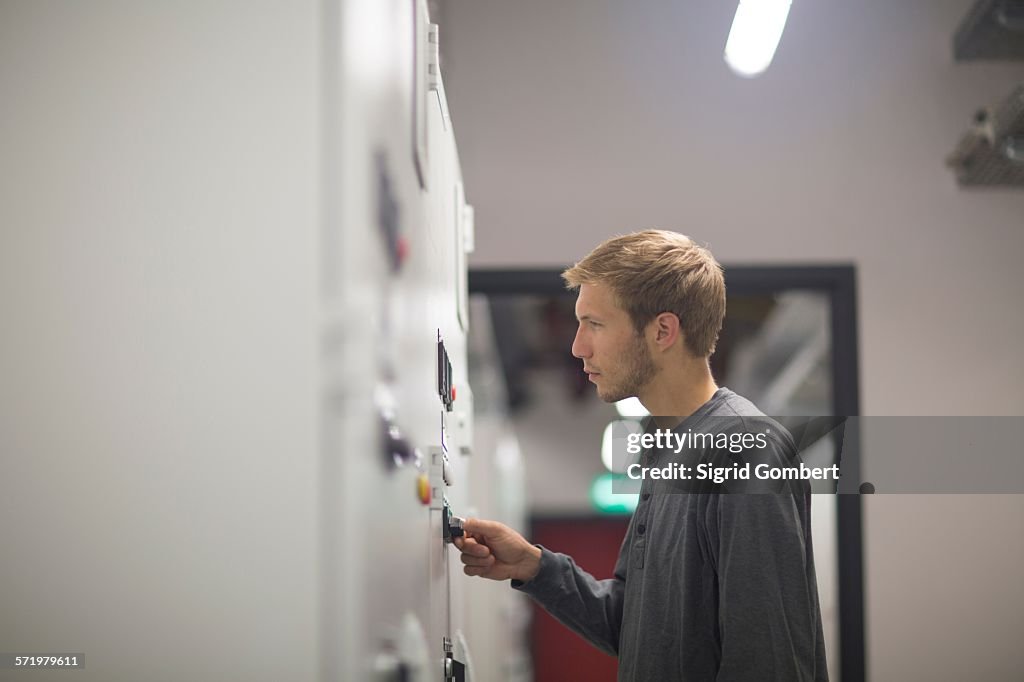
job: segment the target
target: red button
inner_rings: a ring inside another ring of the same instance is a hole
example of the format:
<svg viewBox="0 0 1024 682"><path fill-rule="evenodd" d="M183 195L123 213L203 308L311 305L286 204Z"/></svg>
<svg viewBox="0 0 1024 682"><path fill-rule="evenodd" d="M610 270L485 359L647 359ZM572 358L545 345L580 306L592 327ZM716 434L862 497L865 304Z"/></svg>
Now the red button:
<svg viewBox="0 0 1024 682"><path fill-rule="evenodd" d="M399 263L403 263L407 257L409 249L408 242L405 237L400 236L397 241L396 248Z"/></svg>
<svg viewBox="0 0 1024 682"><path fill-rule="evenodd" d="M452 402L454 402L456 398L456 388L452 385L451 392L451 398Z"/></svg>

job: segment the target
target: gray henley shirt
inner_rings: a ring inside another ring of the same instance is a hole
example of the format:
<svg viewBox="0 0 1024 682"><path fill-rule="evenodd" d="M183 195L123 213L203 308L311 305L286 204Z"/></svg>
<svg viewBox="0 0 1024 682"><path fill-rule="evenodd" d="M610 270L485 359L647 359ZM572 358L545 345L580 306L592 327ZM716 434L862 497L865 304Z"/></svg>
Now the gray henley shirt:
<svg viewBox="0 0 1024 682"><path fill-rule="evenodd" d="M639 504L626 531L612 579L598 580L577 566L571 558L543 547L539 572L530 582L512 581L513 587L529 595L557 619L602 650L619 658L619 681L828 681L813 555L810 514L811 495L807 481L776 482L773 494L666 492L647 479L641 484ZM706 403L675 429L698 429L726 418L735 420L737 428L750 429L750 418L769 421L750 401L723 387ZM772 460L792 462L797 452L788 431L778 425L768 442Z"/></svg>

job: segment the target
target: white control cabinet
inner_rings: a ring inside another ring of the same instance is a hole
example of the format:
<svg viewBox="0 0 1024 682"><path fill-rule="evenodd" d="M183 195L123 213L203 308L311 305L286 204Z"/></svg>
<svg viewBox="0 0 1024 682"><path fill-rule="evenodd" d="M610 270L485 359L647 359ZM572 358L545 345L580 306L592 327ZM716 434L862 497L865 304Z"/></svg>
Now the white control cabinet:
<svg viewBox="0 0 1024 682"><path fill-rule="evenodd" d="M423 0L344 0L276 2L126 3L99 0L87 3L4 2L0 8L2 119L0 123L0 311L3 321L0 384L0 653L83 653L76 680L439 680L472 676L473 637L464 614L498 632L507 585L480 592L476 605L467 605L457 552L443 541L445 504L459 516L479 497L495 482L472 473L473 460L494 455L473 450L473 393L467 379L466 251L473 231L437 57L437 36ZM67 680L70 671L0 669L0 679Z"/></svg>

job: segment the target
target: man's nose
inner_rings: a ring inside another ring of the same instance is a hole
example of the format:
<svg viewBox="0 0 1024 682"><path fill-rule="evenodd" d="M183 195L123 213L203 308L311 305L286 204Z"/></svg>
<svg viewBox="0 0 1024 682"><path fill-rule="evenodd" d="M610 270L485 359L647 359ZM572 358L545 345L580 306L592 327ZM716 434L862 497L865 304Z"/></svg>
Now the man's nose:
<svg viewBox="0 0 1024 682"><path fill-rule="evenodd" d="M571 351L574 357L581 359L589 356L589 348L586 347L581 336L582 329L578 329L572 345Z"/></svg>

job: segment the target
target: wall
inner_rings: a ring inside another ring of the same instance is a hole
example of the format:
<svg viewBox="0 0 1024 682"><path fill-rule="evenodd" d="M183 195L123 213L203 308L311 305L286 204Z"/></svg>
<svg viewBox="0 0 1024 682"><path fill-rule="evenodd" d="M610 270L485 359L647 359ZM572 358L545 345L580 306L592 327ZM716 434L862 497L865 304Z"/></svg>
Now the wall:
<svg viewBox="0 0 1024 682"><path fill-rule="evenodd" d="M708 244L725 264L855 262L859 272L862 413L885 415L1024 415L1024 365L1018 357L1024 326L1018 295L1024 287L1024 271L1016 263L1024 247L1024 191L960 191L943 162L978 106L997 100L1024 77L1024 63L953 64L950 39L970 0L905 0L888 3L795 3L774 65L759 79L733 77L721 57L735 3L702 2L563 0L557 3L445 0L440 17L442 56L467 188L476 206L477 248L471 266L558 266L573 262L609 235L651 226L679 229ZM868 671L872 679L1011 679L1024 663L1018 635L1024 625L1024 589L1018 575L1024 560L1024 496L908 496L888 495L865 500Z"/></svg>

